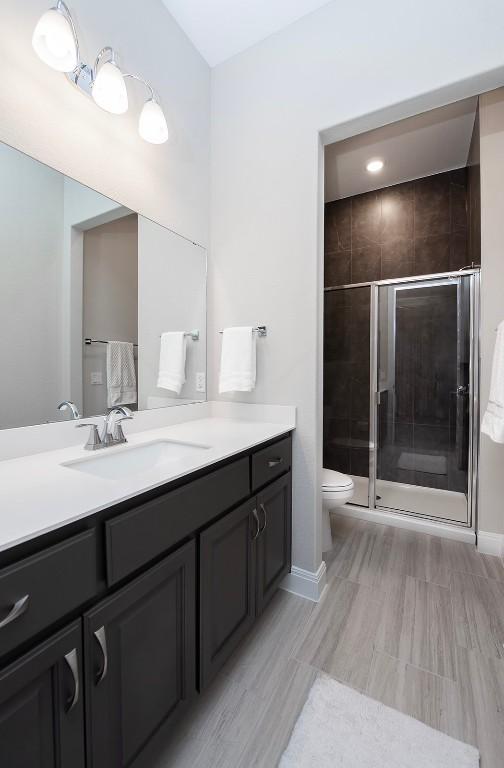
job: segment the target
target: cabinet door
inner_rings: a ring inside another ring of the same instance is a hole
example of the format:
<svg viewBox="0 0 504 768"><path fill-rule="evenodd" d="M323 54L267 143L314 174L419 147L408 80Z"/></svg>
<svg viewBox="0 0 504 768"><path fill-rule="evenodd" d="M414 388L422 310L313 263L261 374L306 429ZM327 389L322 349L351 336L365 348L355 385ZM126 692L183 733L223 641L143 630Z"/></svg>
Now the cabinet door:
<svg viewBox="0 0 504 768"><path fill-rule="evenodd" d="M259 535L257 539L257 614L260 614L291 567L291 474L290 472L271 484L257 496L257 509L261 522Z"/></svg>
<svg viewBox="0 0 504 768"><path fill-rule="evenodd" d="M124 768L136 765L146 744L162 725L164 732L188 703L195 691L195 544L190 542L86 614L84 618L84 635L86 662L88 749L90 768Z"/></svg>
<svg viewBox="0 0 504 768"><path fill-rule="evenodd" d="M57 634L0 672L0 765L10 768L84 768L85 760L84 737L84 723L81 679L82 681L81 622L76 622L67 629Z"/></svg>
<svg viewBox="0 0 504 768"><path fill-rule="evenodd" d="M207 685L252 626L255 616L255 556L254 538L260 529L254 499L242 505L205 530L200 536L200 688Z"/></svg>

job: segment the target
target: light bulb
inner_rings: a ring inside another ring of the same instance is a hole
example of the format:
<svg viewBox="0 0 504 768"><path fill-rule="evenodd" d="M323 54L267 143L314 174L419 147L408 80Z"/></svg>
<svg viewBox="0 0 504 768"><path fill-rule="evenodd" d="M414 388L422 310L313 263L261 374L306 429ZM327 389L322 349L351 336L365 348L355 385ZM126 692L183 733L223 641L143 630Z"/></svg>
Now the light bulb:
<svg viewBox="0 0 504 768"><path fill-rule="evenodd" d="M165 117L162 109L158 102L154 99L149 99L144 105L140 115L138 128L141 137L146 141L155 144L162 144L168 140L168 129Z"/></svg>
<svg viewBox="0 0 504 768"><path fill-rule="evenodd" d="M126 112L128 108L128 97L125 82L122 73L115 63L110 61L101 65L98 70L92 85L92 95L95 102L104 110L116 114L122 114Z"/></svg>
<svg viewBox="0 0 504 768"><path fill-rule="evenodd" d="M54 69L61 72L72 72L76 67L78 63L77 48L76 43L70 22L58 8L52 8L43 14L35 28L32 39L32 46L41 60Z"/></svg>
<svg viewBox="0 0 504 768"><path fill-rule="evenodd" d="M376 159L369 161L366 166L367 171L371 173L376 173L380 171L384 166L384 162L380 159Z"/></svg>

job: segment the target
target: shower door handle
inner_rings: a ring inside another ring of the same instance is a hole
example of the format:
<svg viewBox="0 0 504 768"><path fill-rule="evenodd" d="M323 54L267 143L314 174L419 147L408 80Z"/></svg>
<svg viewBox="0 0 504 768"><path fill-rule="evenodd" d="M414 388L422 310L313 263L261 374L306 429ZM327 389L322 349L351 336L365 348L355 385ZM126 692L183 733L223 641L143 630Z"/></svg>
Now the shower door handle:
<svg viewBox="0 0 504 768"><path fill-rule="evenodd" d="M377 406L381 406L381 397L382 393L385 393L389 390L385 389L380 389L375 392L375 402Z"/></svg>
<svg viewBox="0 0 504 768"><path fill-rule="evenodd" d="M456 395L461 397L467 395L469 391L469 387L465 385L461 385L457 387L456 391Z"/></svg>

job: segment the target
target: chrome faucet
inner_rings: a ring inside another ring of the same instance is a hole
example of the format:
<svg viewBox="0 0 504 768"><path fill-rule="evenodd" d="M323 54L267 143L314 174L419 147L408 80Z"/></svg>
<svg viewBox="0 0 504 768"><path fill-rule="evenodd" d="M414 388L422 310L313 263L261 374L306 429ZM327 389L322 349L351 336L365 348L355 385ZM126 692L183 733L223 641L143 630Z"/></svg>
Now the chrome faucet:
<svg viewBox="0 0 504 768"><path fill-rule="evenodd" d="M90 427L91 431L84 447L87 450L96 450L121 444L128 442L121 425L121 421L133 419L133 415L131 410L125 406L118 406L111 409L109 413L104 417L102 426L100 432L97 424L88 422L77 424L75 428Z"/></svg>
<svg viewBox="0 0 504 768"><path fill-rule="evenodd" d="M58 410L63 411L70 410L72 414L72 419L76 420L81 418L81 414L80 414L78 409L72 401L65 400L58 405Z"/></svg>
<svg viewBox="0 0 504 768"><path fill-rule="evenodd" d="M122 421L133 419L133 415L131 410L125 406L118 406L111 409L108 414L104 417L104 421L100 437L104 447L115 445L127 442L127 439L124 434L121 423Z"/></svg>

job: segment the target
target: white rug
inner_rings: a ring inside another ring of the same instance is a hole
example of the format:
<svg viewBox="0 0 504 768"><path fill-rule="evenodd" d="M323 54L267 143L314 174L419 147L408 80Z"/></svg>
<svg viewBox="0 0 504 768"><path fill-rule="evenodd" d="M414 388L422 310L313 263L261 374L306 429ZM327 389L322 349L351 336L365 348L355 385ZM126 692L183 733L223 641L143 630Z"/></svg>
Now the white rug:
<svg viewBox="0 0 504 768"><path fill-rule="evenodd" d="M458 741L325 676L319 676L313 685L306 703L296 723L288 745L279 764L280 768L479 768L479 754L476 748Z"/></svg>

